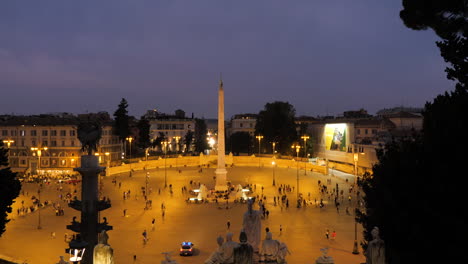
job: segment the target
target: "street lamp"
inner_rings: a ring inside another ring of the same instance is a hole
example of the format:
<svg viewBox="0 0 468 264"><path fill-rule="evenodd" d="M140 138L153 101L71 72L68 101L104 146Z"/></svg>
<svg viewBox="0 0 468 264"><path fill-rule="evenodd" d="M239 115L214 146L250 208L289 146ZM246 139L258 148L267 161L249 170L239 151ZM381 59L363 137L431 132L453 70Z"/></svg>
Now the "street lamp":
<svg viewBox="0 0 468 264"><path fill-rule="evenodd" d="M310 137L306 135L302 135L304 136L300 136L302 137L300 138L304 140L304 158L307 158L307 150L306 143L307 141ZM306 159L304 171L304 175L306 175L306 171L307 159Z"/></svg>
<svg viewBox="0 0 468 264"><path fill-rule="evenodd" d="M357 226L356 211L358 200L357 196L356 195L356 199L355 214L354 218L355 222L355 226L354 229L355 237L354 241L352 254L359 254L358 248L357 235ZM354 153L354 160L355 184L355 188L359 188L357 186L357 168L359 157L359 153Z"/></svg>
<svg viewBox="0 0 468 264"><path fill-rule="evenodd" d="M149 200L147 198L149 194L148 189L148 183L149 179L150 175L149 177L149 172L146 172L145 183L145 201ZM145 208L148 209L148 205L146 202Z"/></svg>
<svg viewBox="0 0 468 264"><path fill-rule="evenodd" d="M262 135L258 135L257 137L256 135L256 139L258 139L259 143L258 157L259 159L259 168L261 164L260 159L261 145L261 141L263 138L263 136Z"/></svg>
<svg viewBox="0 0 468 264"><path fill-rule="evenodd" d="M165 167L165 183L164 187L167 188L167 147L169 143L169 141L165 140L160 143L164 146L164 150L165 156L164 155L165 164L164 169Z"/></svg>
<svg viewBox="0 0 468 264"><path fill-rule="evenodd" d="M132 145L133 137L129 136L131 137L126 137L126 141L130 142L129 143L129 147L130 148L129 151L130 149L129 153L130 152L129 156L131 160L132 152Z"/></svg>
<svg viewBox="0 0 468 264"><path fill-rule="evenodd" d="M46 147L31 147L31 151L35 152L38 157L38 165L37 170L40 170L41 160L42 151L47 151L48 148Z"/></svg>
<svg viewBox="0 0 468 264"><path fill-rule="evenodd" d="M12 140L3 140L3 143L7 145L8 151L8 162L10 159L10 145L14 143L16 141Z"/></svg>
<svg viewBox="0 0 468 264"><path fill-rule="evenodd" d="M301 146L298 144L293 144L291 147L291 148L296 150L296 154L297 170L297 180L296 193L297 205L298 209L300 207L299 200L299 163L298 159L299 153Z"/></svg>
<svg viewBox="0 0 468 264"><path fill-rule="evenodd" d="M275 161L272 161L273 175L273 186L275 186L275 165L276 165Z"/></svg>

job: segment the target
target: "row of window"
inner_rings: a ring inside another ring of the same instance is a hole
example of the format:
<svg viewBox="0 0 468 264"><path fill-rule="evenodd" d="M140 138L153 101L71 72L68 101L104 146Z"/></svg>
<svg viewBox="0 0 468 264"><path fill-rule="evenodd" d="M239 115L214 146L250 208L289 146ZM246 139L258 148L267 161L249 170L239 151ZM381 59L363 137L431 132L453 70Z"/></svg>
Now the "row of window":
<svg viewBox="0 0 468 264"><path fill-rule="evenodd" d="M50 166L54 167L55 166L68 166L66 165L70 164L70 166L76 166L76 160L72 160L68 161L65 159L58 160L54 159L52 159L50 163ZM41 159L41 167L45 167L49 166L49 160L45 159ZM25 159L20 159L19 162L20 166L27 166L27 160ZM16 164L16 160L11 160L12 164L12 166L15 166Z"/></svg>
<svg viewBox="0 0 468 264"><path fill-rule="evenodd" d="M377 134L377 129L372 129L371 132L371 134ZM364 134L367 135L368 135L369 129L364 129ZM360 135L361 133L361 129L357 129L357 134Z"/></svg>
<svg viewBox="0 0 468 264"><path fill-rule="evenodd" d="M67 136L67 130L50 130L50 136L57 136L57 132L61 136ZM2 130L2 136L17 136L17 130ZM38 130L29 130L30 136L38 136ZM19 130L19 136L25 137L28 131L24 130ZM74 137L76 136L76 130L69 130L68 133L69 136ZM42 136L49 136L49 130L40 130Z"/></svg>
<svg viewBox="0 0 468 264"><path fill-rule="evenodd" d="M183 130L184 128L184 124L157 124L157 129L160 130ZM191 127L191 125L187 125L187 129L190 129Z"/></svg>

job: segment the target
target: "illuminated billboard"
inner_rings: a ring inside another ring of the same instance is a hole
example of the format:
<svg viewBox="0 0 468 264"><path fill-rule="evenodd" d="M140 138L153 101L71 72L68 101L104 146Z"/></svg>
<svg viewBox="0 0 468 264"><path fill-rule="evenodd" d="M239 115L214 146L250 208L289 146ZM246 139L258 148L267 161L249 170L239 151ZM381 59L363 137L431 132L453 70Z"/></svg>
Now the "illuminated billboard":
<svg viewBox="0 0 468 264"><path fill-rule="evenodd" d="M347 124L343 123L340 123L336 124L326 124L325 127L325 146L327 150L346 151Z"/></svg>

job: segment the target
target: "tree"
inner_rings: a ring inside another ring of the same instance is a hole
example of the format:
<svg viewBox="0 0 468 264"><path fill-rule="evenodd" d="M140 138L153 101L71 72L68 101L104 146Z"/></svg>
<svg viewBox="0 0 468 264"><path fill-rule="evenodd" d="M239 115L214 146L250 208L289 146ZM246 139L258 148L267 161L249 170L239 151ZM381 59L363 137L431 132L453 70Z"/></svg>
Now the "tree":
<svg viewBox="0 0 468 264"><path fill-rule="evenodd" d="M262 111L259 112L257 122L256 121L255 133L264 137L261 141L266 142L276 142L276 149L281 153L289 153L291 150L291 144L298 140L298 136L296 131L295 116L295 110L293 106L287 102L276 101L272 103L267 103Z"/></svg>
<svg viewBox="0 0 468 264"><path fill-rule="evenodd" d="M138 121L137 126L139 132L138 133L138 139L137 146L142 149L145 150L151 146L150 135L150 126L149 121L142 116L140 120Z"/></svg>
<svg viewBox="0 0 468 264"><path fill-rule="evenodd" d="M358 219L364 226L365 246L370 239L370 231L374 226L378 226L385 241L388 260L388 264L399 263L446 263L447 255L461 263L468 262L468 256L461 250L456 250L466 243L464 234L468 233L466 223L468 219L465 215L461 202L465 200L465 186L459 182L461 176L466 174L465 169L460 165L465 163L468 144L461 134L468 129L468 117L466 109L468 102L467 81L467 39L466 1L460 0L449 1L437 0L427 1L403 0L403 9L399 15L408 27L418 30L432 28L442 40L437 43L445 60L452 65L446 69L448 79L457 81L454 91L437 96L433 101L426 103L423 114L424 120L422 133L407 139L392 142L378 152L379 163L373 167L373 176L366 175L361 183L364 194L365 208L357 212Z"/></svg>
<svg viewBox="0 0 468 264"><path fill-rule="evenodd" d="M117 110L115 111L114 115L115 119L114 134L118 136L120 141L124 143L125 140L130 134L129 118L127 108L128 108L128 104L125 98L122 98Z"/></svg>
<svg viewBox="0 0 468 264"><path fill-rule="evenodd" d="M195 119L195 131L194 135L195 145L195 151L199 153L203 153L208 147L207 136L207 127L205 121L202 119L197 119L199 118Z"/></svg>
<svg viewBox="0 0 468 264"><path fill-rule="evenodd" d="M6 230L6 224L10 221L7 214L12 212L12 206L13 202L19 195L21 188L21 184L17 177L17 173L12 172L9 166L8 159L8 149L3 147L3 143L4 142L0 141L0 237Z"/></svg>
<svg viewBox="0 0 468 264"><path fill-rule="evenodd" d="M193 131L189 130L186 134L184 138L185 150L185 152L190 152L191 150L192 143L193 141L194 135Z"/></svg>
<svg viewBox="0 0 468 264"><path fill-rule="evenodd" d="M232 134L229 138L229 144L228 144L231 148L231 152L234 154L239 155L239 153L250 153L250 148L252 144L253 138L248 132L237 132Z"/></svg>
<svg viewBox="0 0 468 264"><path fill-rule="evenodd" d="M157 147L161 149L162 151L162 141L166 140L167 139L164 133L163 132L159 132L159 134L153 142L152 145L152 147Z"/></svg>
<svg viewBox="0 0 468 264"><path fill-rule="evenodd" d="M416 30L424 30L431 28L443 40L436 42L445 61L452 65L446 68L447 78L451 80L457 81L456 89L467 89L468 87L468 55L468 7L467 0L403 0L403 9L400 13L401 18L407 27Z"/></svg>

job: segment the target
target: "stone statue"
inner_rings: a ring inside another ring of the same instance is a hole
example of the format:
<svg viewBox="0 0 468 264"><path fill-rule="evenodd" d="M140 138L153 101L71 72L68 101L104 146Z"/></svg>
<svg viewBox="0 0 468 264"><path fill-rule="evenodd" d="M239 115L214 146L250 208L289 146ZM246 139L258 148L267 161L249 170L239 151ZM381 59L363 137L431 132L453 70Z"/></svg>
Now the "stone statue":
<svg viewBox="0 0 468 264"><path fill-rule="evenodd" d="M234 248L234 263L237 264L253 264L253 256L254 250L252 246L247 242L248 238L245 232L241 231L239 239L240 239L240 243L238 247Z"/></svg>
<svg viewBox="0 0 468 264"><path fill-rule="evenodd" d="M233 264L234 262L234 248L235 248L240 245L236 242L232 241L233 233L227 233L226 236L226 242L223 243L224 239L220 236L217 238L217 242L219 246L217 250L211 254L210 258L209 258L203 263L208 264Z"/></svg>
<svg viewBox="0 0 468 264"><path fill-rule="evenodd" d="M109 238L105 230L103 230L99 235L98 239L98 243L94 248L93 259L93 263L96 264L114 264L113 250L108 244L108 238Z"/></svg>
<svg viewBox="0 0 468 264"><path fill-rule="evenodd" d="M257 210L253 210L252 208L253 204L253 200L249 198L248 203L248 211L244 213L243 220L243 229L246 234L248 239L248 243L252 246L255 252L259 252L258 251L260 245L261 229L261 212Z"/></svg>
<svg viewBox="0 0 468 264"><path fill-rule="evenodd" d="M315 263L318 264L334 264L334 261L332 257L331 256L327 256L328 250L328 248L323 248L319 250L322 252L322 256L318 257Z"/></svg>
<svg viewBox="0 0 468 264"><path fill-rule="evenodd" d="M63 256L60 256L60 259L58 263L56 264L69 264L69 262L65 261Z"/></svg>
<svg viewBox="0 0 468 264"><path fill-rule="evenodd" d="M218 236L217 239L218 248L213 252L207 260L205 260L204 264L223 264L224 260L224 257L222 251L222 247L224 240L225 239L221 236Z"/></svg>
<svg viewBox="0 0 468 264"><path fill-rule="evenodd" d="M276 262L278 257L280 245L279 241L275 240L272 239L272 233L267 231L265 240L262 241L261 247L259 253L261 262L262 261L266 261L264 262L270 261L274 261Z"/></svg>
<svg viewBox="0 0 468 264"><path fill-rule="evenodd" d="M224 259L224 264L230 264L234 263L234 249L240 245L236 242L232 241L233 233L230 233L230 232L226 234L226 242L222 245L221 249L223 253Z"/></svg>
<svg viewBox="0 0 468 264"><path fill-rule="evenodd" d="M369 264L384 264L385 262L385 245L384 241L380 238L379 232L379 228L375 226L371 232L373 239L373 240L369 242L368 247L365 254L366 256L366 263Z"/></svg>
<svg viewBox="0 0 468 264"><path fill-rule="evenodd" d="M102 128L100 122L94 121L88 119L87 121L80 121L78 127L78 131L77 135L82 145L81 150L88 153L88 155L92 155L92 151L97 151L97 146L100 139L102 135Z"/></svg>

